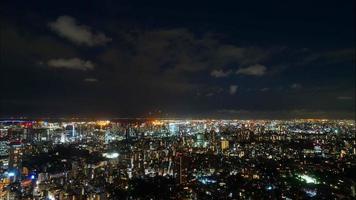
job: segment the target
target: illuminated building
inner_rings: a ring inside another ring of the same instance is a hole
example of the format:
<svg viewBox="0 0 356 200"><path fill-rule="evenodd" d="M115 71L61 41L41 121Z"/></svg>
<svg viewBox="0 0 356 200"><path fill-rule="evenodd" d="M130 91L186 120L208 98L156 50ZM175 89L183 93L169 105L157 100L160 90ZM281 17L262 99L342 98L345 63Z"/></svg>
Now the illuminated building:
<svg viewBox="0 0 356 200"><path fill-rule="evenodd" d="M10 146L9 157L10 155L9 162L9 168L12 168L21 169L22 155L22 144L20 143L11 143Z"/></svg>
<svg viewBox="0 0 356 200"><path fill-rule="evenodd" d="M8 168L9 160L9 149L8 142L3 140L1 141L0 142L0 166L2 169L6 169Z"/></svg>
<svg viewBox="0 0 356 200"><path fill-rule="evenodd" d="M178 134L179 131L179 127L177 123L169 123L169 130L170 134L174 135Z"/></svg>
<svg viewBox="0 0 356 200"><path fill-rule="evenodd" d="M300 179L302 181L307 182L305 183L318 184L318 181L314 178L308 175L302 174L297 176L299 180Z"/></svg>
<svg viewBox="0 0 356 200"><path fill-rule="evenodd" d="M224 151L228 149L229 149L229 141L225 139L222 139L221 142L221 150Z"/></svg>
<svg viewBox="0 0 356 200"><path fill-rule="evenodd" d="M188 171L189 161L187 157L180 153L177 153L175 167L175 174L178 179L179 184L185 184L187 181L187 175Z"/></svg>
<svg viewBox="0 0 356 200"><path fill-rule="evenodd" d="M208 138L210 142L210 147L212 151L214 151L218 148L216 148L217 144L216 139L216 131L212 130L209 132L209 138Z"/></svg>
<svg viewBox="0 0 356 200"><path fill-rule="evenodd" d="M24 131L25 133L24 129L20 128L19 128L15 127L17 128L12 128L8 130L9 139L13 141L19 141L23 139L24 139L25 136Z"/></svg>
<svg viewBox="0 0 356 200"><path fill-rule="evenodd" d="M33 129L32 134L33 135L34 135L36 140L39 141L48 141L50 140L49 135L50 137L49 130L50 129L44 128L35 128L37 129Z"/></svg>
<svg viewBox="0 0 356 200"><path fill-rule="evenodd" d="M71 140L75 140L76 136L77 136L76 133L75 127L74 123L70 125L67 125L66 128L66 134L68 139Z"/></svg>
<svg viewBox="0 0 356 200"><path fill-rule="evenodd" d="M208 145L207 141L206 141L203 133L199 133L198 135L197 133L195 145L197 147L204 148Z"/></svg>
<svg viewBox="0 0 356 200"><path fill-rule="evenodd" d="M1 140L0 143L0 156L8 156L9 154L9 149L8 142L4 140Z"/></svg>

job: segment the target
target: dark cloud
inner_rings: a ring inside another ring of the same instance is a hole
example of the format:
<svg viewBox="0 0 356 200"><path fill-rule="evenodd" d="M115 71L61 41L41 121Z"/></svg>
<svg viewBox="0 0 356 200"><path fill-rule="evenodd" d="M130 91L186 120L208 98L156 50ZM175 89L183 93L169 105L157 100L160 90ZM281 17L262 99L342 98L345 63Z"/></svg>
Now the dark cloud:
<svg viewBox="0 0 356 200"><path fill-rule="evenodd" d="M264 51L258 48L240 47L225 44L213 36L209 35L198 36L186 29L166 29L164 30L137 31L132 33L126 32L123 39L128 47L120 48L112 48L104 52L98 57L102 64L112 69L118 79L129 81L134 76L135 80L132 84L137 85L138 88L146 88L146 91L158 90L162 93L182 93L189 94L208 84L206 83L201 83L193 77L199 77L207 71L212 70L210 74L216 77L220 77L227 76L232 73L232 69L225 71L212 69L216 66L223 66L231 64L233 69L237 63L248 63L254 60L260 60L260 58L252 59L252 54L260 55ZM250 55L248 59L243 57L244 52L249 52ZM241 56L234 57L235 54L240 54L241 51ZM227 55L223 55L223 52L227 52L229 48ZM215 93L209 92L210 96ZM128 52L127 48L131 49Z"/></svg>
<svg viewBox="0 0 356 200"><path fill-rule="evenodd" d="M151 87L151 89L161 89L161 93L168 92L182 92L187 93L195 91L200 88L210 85L210 83L202 83L198 80L201 79L203 74L209 74L214 77L226 77L231 74L233 69L237 69L238 66L244 66L251 63L256 64L249 67L246 72L250 75L263 75L266 70L264 66L260 65L254 63L255 61L268 60L269 56L273 56L272 52L267 52L267 49L255 47L240 47L230 44L226 44L211 34L207 34L199 36L186 29L165 29L161 30L144 30L132 32L126 32L119 34L126 36L120 39L126 44L122 47L109 49L98 56L99 60L106 66L112 69L120 79L125 80L129 78L135 77L135 83L141 87ZM217 70L216 66L231 68L224 71L223 69Z"/></svg>
<svg viewBox="0 0 356 200"><path fill-rule="evenodd" d="M311 51L310 55L306 56L304 60L303 59L303 64L317 63L317 62L325 64L338 64L346 62L355 62L355 48L348 48L344 49L340 49L332 50L322 52L312 53Z"/></svg>
<svg viewBox="0 0 356 200"><path fill-rule="evenodd" d="M21 28L17 28L7 22L1 22L1 26L0 33L1 47L1 57L2 61L7 63L16 64L16 66L24 65L31 65L38 62L38 60L43 59L50 59L59 56L68 57L76 55L76 50L67 45L60 42L48 35L44 34L39 34L34 31L24 30ZM5 64L4 62L2 67L6 67Z"/></svg>
<svg viewBox="0 0 356 200"><path fill-rule="evenodd" d="M98 79L94 78L86 78L82 81L87 82L98 82Z"/></svg>
<svg viewBox="0 0 356 200"><path fill-rule="evenodd" d="M340 100L351 100L354 98L350 96L338 96L337 99Z"/></svg>
<svg viewBox="0 0 356 200"><path fill-rule="evenodd" d="M200 96L213 97L211 96L222 95L224 93L224 89L220 87L216 86L205 86L207 87L202 87L198 89L197 95Z"/></svg>
<svg viewBox="0 0 356 200"><path fill-rule="evenodd" d="M290 88L295 89L301 89L302 87L302 85L298 83L294 83L290 85Z"/></svg>
<svg viewBox="0 0 356 200"><path fill-rule="evenodd" d="M260 90L260 91L265 92L270 90L271 89L266 87L261 89Z"/></svg>

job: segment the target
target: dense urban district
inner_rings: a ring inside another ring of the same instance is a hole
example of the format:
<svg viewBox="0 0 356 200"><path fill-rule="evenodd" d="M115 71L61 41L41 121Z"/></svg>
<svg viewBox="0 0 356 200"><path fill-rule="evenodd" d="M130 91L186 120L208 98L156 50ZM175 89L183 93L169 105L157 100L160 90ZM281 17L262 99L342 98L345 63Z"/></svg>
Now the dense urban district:
<svg viewBox="0 0 356 200"><path fill-rule="evenodd" d="M78 119L18 120L0 120L0 199L75 200L87 199L92 200L121 199L291 199L356 199L356 159L355 120L324 120L320 119L288 120L195 120L131 119L119 119L107 121L94 121Z"/></svg>

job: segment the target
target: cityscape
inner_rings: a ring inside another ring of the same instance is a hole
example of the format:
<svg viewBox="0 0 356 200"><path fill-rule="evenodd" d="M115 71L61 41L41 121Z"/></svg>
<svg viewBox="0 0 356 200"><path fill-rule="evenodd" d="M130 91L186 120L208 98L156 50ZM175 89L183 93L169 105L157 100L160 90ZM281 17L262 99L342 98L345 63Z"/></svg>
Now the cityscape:
<svg viewBox="0 0 356 200"><path fill-rule="evenodd" d="M355 0L329 0L267 1L149 0L0 0L0 200L356 200L356 101Z"/></svg>
<svg viewBox="0 0 356 200"><path fill-rule="evenodd" d="M356 197L355 183L356 155L355 120L310 120L205 120L123 119L95 121L82 121L78 119L61 119L57 120L4 120L0 122L0 135L1 199L90 199L94 200L111 199L352 199Z"/></svg>

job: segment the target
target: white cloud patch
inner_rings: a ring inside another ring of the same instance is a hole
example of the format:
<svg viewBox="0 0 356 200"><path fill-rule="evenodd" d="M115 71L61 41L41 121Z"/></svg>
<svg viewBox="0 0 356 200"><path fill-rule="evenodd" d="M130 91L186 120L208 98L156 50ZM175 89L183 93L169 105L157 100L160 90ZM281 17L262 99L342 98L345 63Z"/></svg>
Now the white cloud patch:
<svg viewBox="0 0 356 200"><path fill-rule="evenodd" d="M62 37L67 39L71 41L76 44L83 45L92 46L103 45L111 41L112 39L108 37L103 33L99 32L94 33L91 27L77 24L77 22L73 17L67 16L59 16L56 21L52 22L49 23L49 27L59 35Z"/></svg>
<svg viewBox="0 0 356 200"><path fill-rule="evenodd" d="M241 68L236 71L236 74L247 75L257 76L261 76L265 74L266 72L266 67L264 65L256 64L245 68Z"/></svg>
<svg viewBox="0 0 356 200"><path fill-rule="evenodd" d="M229 93L232 95L236 94L238 87L237 85L230 85L229 89Z"/></svg>
<svg viewBox="0 0 356 200"><path fill-rule="evenodd" d="M62 68L76 70L84 70L82 71L90 70L94 69L94 65L91 61L87 60L83 60L78 58L70 58L68 59L61 58L57 59L52 59L47 61L47 65L52 68Z"/></svg>
<svg viewBox="0 0 356 200"><path fill-rule="evenodd" d="M219 70L215 70L211 71L210 75L216 78L226 77L230 75L232 72L231 70L225 71L224 71L220 69Z"/></svg>

